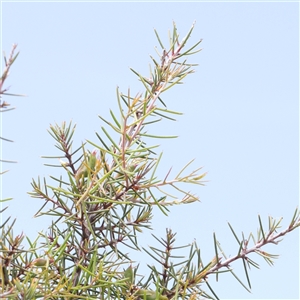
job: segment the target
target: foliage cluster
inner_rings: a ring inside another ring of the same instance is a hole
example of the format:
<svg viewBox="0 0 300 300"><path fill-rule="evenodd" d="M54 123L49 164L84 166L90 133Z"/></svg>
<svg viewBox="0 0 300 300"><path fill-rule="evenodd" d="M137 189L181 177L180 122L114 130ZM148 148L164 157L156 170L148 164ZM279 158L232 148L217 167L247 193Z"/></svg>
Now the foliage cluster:
<svg viewBox="0 0 300 300"><path fill-rule="evenodd" d="M150 69L150 77L145 77L133 70L143 85L145 92L132 96L130 90L126 95L117 90L118 114L110 110L111 120L100 118L107 126L102 128L102 134L96 133L97 142L88 141L78 146L72 145L75 128L71 123L51 126L49 132L55 141L55 147L62 151L60 156L46 158L60 160L60 165L48 164L49 167L60 167L64 175L58 178L50 176L52 185L47 178L33 180L31 196L40 199L42 204L35 215L53 220L47 232L40 233L34 241L23 235L13 236L13 222L9 225L7 220L1 225L0 252L0 298L13 299L158 299L181 299L218 298L209 283L209 278L214 274L217 278L221 272L230 272L247 289L251 288L247 269L251 266L258 267L257 263L248 256L254 252L262 256L271 265L275 256L261 250L263 246L269 243L278 243L280 237L300 226L299 211L296 210L288 228L278 233L281 220L277 221L270 217L268 230L264 229L260 217L258 234L239 237L229 223L230 228L238 244L236 256L227 258L214 233L214 242L215 250L210 261L202 262L200 249L195 242L184 246L176 246L175 241L176 234L167 228L165 238L155 237L161 247L141 248L137 239L140 233L151 228L154 207L158 207L160 212L167 215L171 206L192 203L198 201L198 197L182 188L182 184L204 184L205 173L199 167L189 173L187 169L193 162L189 162L172 178L170 169L162 179L156 174L163 155L157 153L158 145L146 144L152 139L176 138L172 136L161 136L148 133L148 127L164 119L173 120L179 113L168 109L161 96L164 92L182 82L185 77L193 72L194 64L187 63L187 57L201 50L197 48L201 40L190 47L186 47L194 26L181 41L174 23L173 30L169 34L169 48L165 47L156 31L156 35L162 50L158 51L159 61L151 57L153 65ZM145 251L161 268L149 265L149 276L139 276L138 267L132 258L133 251ZM232 270L231 263L239 259L243 261L247 283L243 283ZM13 56L13 52L2 78L2 83L7 76L9 68L17 56ZM190 249L188 257L177 256L176 251L184 248ZM110 130L119 136L118 142L111 137ZM21 245L25 238L30 246L26 249ZM6 107L7 103L3 102L1 106Z"/></svg>

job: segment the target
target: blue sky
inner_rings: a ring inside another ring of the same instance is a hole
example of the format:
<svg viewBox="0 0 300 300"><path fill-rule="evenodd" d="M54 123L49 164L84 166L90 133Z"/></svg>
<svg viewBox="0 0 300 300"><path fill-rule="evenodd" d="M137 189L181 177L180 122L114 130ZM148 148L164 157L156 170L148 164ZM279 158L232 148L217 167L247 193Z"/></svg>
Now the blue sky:
<svg viewBox="0 0 300 300"><path fill-rule="evenodd" d="M226 254L231 257L238 251L237 245L227 225L229 221L237 232L256 233L259 214L266 223L269 215L276 218L283 217L283 229L287 226L299 201L299 4L283 2L239 3L231 2L137 3L23 2L1 1L1 49L9 53L12 44L17 43L20 54L6 83L12 93L25 93L27 98L3 98L18 109L1 115L1 136L15 140L12 144L2 143L1 151L3 159L18 160L16 165L2 165L2 170L11 169L1 179L1 198L14 197L3 219L10 215L17 218L15 234L23 232L33 239L39 230L46 229L49 220L32 217L42 203L26 194L31 190L30 182L32 178L59 174L59 170L45 167L42 155L58 155L53 140L47 132L50 124L72 121L77 127L74 144L78 146L86 139L96 141L95 131L99 132L102 125L98 115L109 118L109 109L116 109L116 86L125 93L129 86L133 94L144 90L128 67L148 76L149 54L155 55L154 46L159 46L154 34L154 28L159 32L162 40L167 41L167 34L174 20L182 38L196 20L196 25L190 41L190 45L203 37L202 51L189 59L198 65L195 73L185 79L185 83L168 91L163 98L169 109L183 112L176 123L165 121L150 131L179 136L177 140L159 140L164 153L160 173L162 178L170 167L178 171L191 159L196 158L194 166L203 166L209 181L205 187L191 186L187 188L200 196L201 203L172 208L168 218L159 213L152 219L155 236L164 236L166 226L176 232L178 246L196 240L203 254L203 259L209 261L213 256L213 231L217 236ZM266 251L281 255L272 268L256 255L250 257L262 264L260 270L251 269L252 295L244 290L233 277L225 273L217 282L211 277L211 284L221 299L299 299L299 231L290 234L277 246L266 247ZM141 235L141 244L145 246L155 244L149 233ZM152 262L140 252L135 258L142 266ZM240 277L244 279L241 261L231 265Z"/></svg>

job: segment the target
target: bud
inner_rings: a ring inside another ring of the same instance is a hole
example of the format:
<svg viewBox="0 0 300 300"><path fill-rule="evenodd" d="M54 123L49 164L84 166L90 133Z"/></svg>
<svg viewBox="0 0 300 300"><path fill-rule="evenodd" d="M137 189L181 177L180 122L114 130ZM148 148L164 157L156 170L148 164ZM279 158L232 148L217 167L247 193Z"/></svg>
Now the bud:
<svg viewBox="0 0 300 300"><path fill-rule="evenodd" d="M78 183L81 178L86 178L90 172L94 171L95 170L96 160L97 162L96 155L97 151L95 150L90 154L89 153L88 158L83 161L77 171L75 175L75 178Z"/></svg>

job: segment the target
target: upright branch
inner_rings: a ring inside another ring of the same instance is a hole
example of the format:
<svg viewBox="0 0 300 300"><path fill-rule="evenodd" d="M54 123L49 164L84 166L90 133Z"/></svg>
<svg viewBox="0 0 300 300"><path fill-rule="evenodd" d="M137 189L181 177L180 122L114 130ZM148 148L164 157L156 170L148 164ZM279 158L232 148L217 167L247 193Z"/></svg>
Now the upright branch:
<svg viewBox="0 0 300 300"><path fill-rule="evenodd" d="M8 60L4 52L4 58L5 66L4 70L0 79L0 113L9 111L15 109L13 108L7 108L11 105L7 102L2 100L2 95L15 96L20 96L22 95L6 93L7 92L9 88L4 88L4 83L8 76L9 76L9 72L12 65L20 53L14 54L17 46L16 44L13 44ZM14 142L12 140L2 137L0 137L0 139L5 141L12 142ZM16 161L6 160L0 160L0 162L9 162L11 163Z"/></svg>
<svg viewBox="0 0 300 300"><path fill-rule="evenodd" d="M2 95L17 95L15 94L11 94L7 93L7 92L9 88L3 88L4 83L7 78L9 74L10 69L12 65L18 56L19 55L19 51L15 56L14 54L17 44L13 44L12 49L10 55L8 59L6 57L4 53L4 58L5 66L4 70L0 79L0 112L2 112L10 110L12 110L7 108L10 104L4 101L2 103Z"/></svg>
<svg viewBox="0 0 300 300"><path fill-rule="evenodd" d="M162 136L148 133L145 128L164 119L175 120L170 116L181 114L174 111L168 110L162 99L162 93L179 83L189 74L193 73L192 64L188 64L183 58L200 50L191 51L200 44L201 40L189 49L184 51L186 43L195 25L180 42L175 23L169 49L163 48L159 56L159 63L151 56L154 65L149 77L145 77L133 70L145 88L145 92L132 97L129 90L126 95L121 93L117 90L117 99L119 107L120 119L111 111L112 122L99 116L102 121L119 136L119 142L114 141L106 127L101 127L103 135L96 133L99 142L88 141L73 150L73 135L76 129L70 124L65 124L51 126L49 131L62 155L48 158L59 159L60 165L49 165L63 168L68 178L52 178L60 185L57 187L47 184L45 178L43 185L40 179L32 182L33 189L32 196L45 201L36 216L47 215L56 216L57 220L51 227L51 234L46 237L53 250L61 247L56 243L58 239L65 240L65 232L72 232L70 240L65 242L64 257L68 259L68 266L75 269L69 276L74 290L82 281L83 269L91 264L92 257L96 257L99 262L109 256L113 256L124 263L132 262L124 250L129 249L140 250L137 238L137 234L143 230L151 228L152 208L157 205L165 215L168 211L167 206L197 201L198 197L178 187L177 183L191 183L203 185L203 178L206 174L197 172L202 168L197 168L188 174L184 174L192 162L187 163L174 178L170 178L171 169L162 179L158 179L156 174L162 155L154 152L158 146L146 144L146 138L172 138L176 136ZM162 190L165 186L173 188L176 194L171 194ZM62 230L57 226L61 219L66 225L66 229ZM49 259L58 260L53 252ZM87 150L89 145L94 146L93 150ZM51 189L54 196L49 196ZM164 193L157 197L157 192ZM160 44L160 40L156 32Z"/></svg>

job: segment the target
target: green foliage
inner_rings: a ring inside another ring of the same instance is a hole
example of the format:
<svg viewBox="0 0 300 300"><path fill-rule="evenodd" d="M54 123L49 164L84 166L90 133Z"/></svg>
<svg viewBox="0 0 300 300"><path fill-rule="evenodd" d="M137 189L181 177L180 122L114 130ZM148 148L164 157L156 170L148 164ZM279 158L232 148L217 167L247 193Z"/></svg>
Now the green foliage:
<svg viewBox="0 0 300 300"><path fill-rule="evenodd" d="M198 201L198 197L182 188L182 184L193 184L204 185L205 173L198 168L188 174L187 169L193 161L189 162L172 178L170 169L162 179L156 173L162 158L162 153L157 154L158 144L148 145L152 138L175 138L171 136L161 136L149 133L148 129L151 125L164 119L171 120L180 113L168 109L162 99L162 93L182 82L185 77L193 72L193 64L187 64L186 57L201 50L197 48L201 40L186 50L186 45L190 37L194 26L180 42L175 23L169 38L169 48L165 48L156 31L155 33L162 49L158 61L151 57L153 64L149 77L144 77L132 69L145 88L144 94L131 95L130 90L126 95L117 90L117 98L120 118L111 110L111 120L100 118L108 127L101 127L102 133L96 133L97 142L89 141L74 148L73 143L75 128L71 123L51 126L49 132L56 142L55 146L61 152L60 156L45 158L59 160L61 165L47 165L61 168L63 175L59 178L51 176L51 185L46 178L33 180L31 196L41 199L42 205L35 215L41 217L51 216L53 221L46 233L40 233L35 241L26 240L30 246L25 251L22 247L23 235L13 237L12 225L3 224L0 242L1 251L0 286L0 297L10 299L124 299L151 300L217 298L208 281L209 276L213 274L217 276L224 271L230 272L248 289L233 272L229 264L238 259L243 259L249 287L251 287L247 269L250 265L258 266L249 256L253 251L264 257L271 264L274 256L259 249L267 243L276 243L278 238L293 230L299 226L299 213L297 209L287 230L277 233L280 222L270 219L268 231L264 231L261 219L257 237L251 234L248 238L239 238L230 225L231 230L238 243L238 255L228 259L214 235L215 252L209 262L203 263L198 246L195 242L185 246L174 245L176 234L167 228L165 238L153 237L160 243L160 248L141 248L138 241L138 234L151 228L154 207L158 207L163 214L167 215L172 205L188 204ZM149 276L140 276L131 256L134 251L144 251L161 267L149 266ZM179 256L174 252L189 249L188 257ZM118 135L119 141L112 139L111 130ZM249 248L251 240L255 246ZM209 290L210 294L205 292L203 287ZM86 148L95 148L92 152Z"/></svg>

